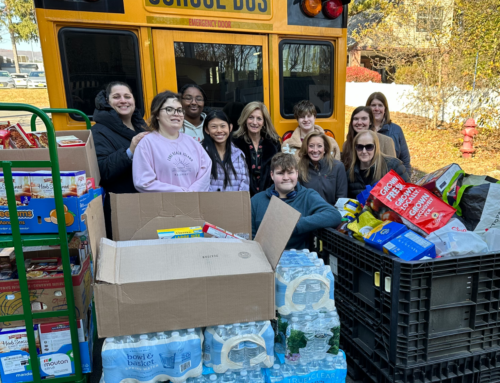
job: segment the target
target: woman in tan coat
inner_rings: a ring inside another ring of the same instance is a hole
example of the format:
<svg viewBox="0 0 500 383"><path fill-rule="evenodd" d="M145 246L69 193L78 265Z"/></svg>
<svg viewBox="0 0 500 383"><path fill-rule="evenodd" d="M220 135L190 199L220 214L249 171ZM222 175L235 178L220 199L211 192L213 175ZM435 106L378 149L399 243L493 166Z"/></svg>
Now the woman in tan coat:
<svg viewBox="0 0 500 383"><path fill-rule="evenodd" d="M291 137L283 143L281 148L283 153L292 153L299 161L299 152L302 146L302 142L306 135L312 132L324 133L324 129L315 124L317 114L316 109L313 103L307 100L303 100L294 105L294 116L297 120L299 125L295 130ZM331 154L335 159L340 160L340 149L335 139L328 137L332 148Z"/></svg>
<svg viewBox="0 0 500 383"><path fill-rule="evenodd" d="M351 164L353 143L355 137L359 132L368 130L375 131L373 112L370 107L360 106L353 111L350 122L346 139L343 145L342 156L342 161L346 169L349 169ZM381 153L387 156L396 157L396 154L394 142L391 138L379 133L376 133L379 140Z"/></svg>

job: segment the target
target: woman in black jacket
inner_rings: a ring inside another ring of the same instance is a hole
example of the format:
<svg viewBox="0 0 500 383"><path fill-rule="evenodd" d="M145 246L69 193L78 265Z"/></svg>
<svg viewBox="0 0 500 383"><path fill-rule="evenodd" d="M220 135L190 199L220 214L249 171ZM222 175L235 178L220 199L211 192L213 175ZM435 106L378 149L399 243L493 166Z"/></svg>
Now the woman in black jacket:
<svg viewBox="0 0 500 383"><path fill-rule="evenodd" d="M354 139L353 143L351 165L347 170L348 188L348 194L349 198L356 198L356 196L365 190L367 185L373 186L391 170L395 170L404 181L408 182L409 178L404 165L399 159L387 156L381 152L378 138L375 132L369 130L358 133Z"/></svg>
<svg viewBox="0 0 500 383"><path fill-rule="evenodd" d="M127 84L120 82L112 82L96 96L95 103L96 107L93 118L96 123L92 128L101 179L101 185L105 191L104 209L107 237L112 239L111 220L111 210L109 193L136 193L132 176L132 160L135 149L140 140L147 134L145 130L146 124L140 112L135 106L135 101L131 89Z"/></svg>
<svg viewBox="0 0 500 383"><path fill-rule="evenodd" d="M310 188L316 191L331 205L335 205L338 198L343 198L347 197L347 191L348 187L345 169L342 163L334 158L330 142L326 135L320 131L313 131L304 137L299 154L299 162L298 166L300 183L306 188Z"/></svg>
<svg viewBox="0 0 500 383"><path fill-rule="evenodd" d="M280 146L279 137L271 121L270 115L266 106L262 102L254 101L245 106L238 121L239 129L235 133L233 137L233 143L244 153L249 171L250 179L250 195L252 196L270 187L273 183L270 173L270 163L273 156L280 151Z"/></svg>

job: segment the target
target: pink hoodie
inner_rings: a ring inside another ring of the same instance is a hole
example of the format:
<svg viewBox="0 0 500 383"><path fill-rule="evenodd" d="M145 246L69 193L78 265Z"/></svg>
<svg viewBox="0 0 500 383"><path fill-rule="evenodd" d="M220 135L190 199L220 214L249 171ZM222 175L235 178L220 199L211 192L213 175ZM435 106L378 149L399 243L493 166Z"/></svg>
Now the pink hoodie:
<svg viewBox="0 0 500 383"><path fill-rule="evenodd" d="M211 160L202 146L191 137L183 133L179 133L179 137L174 140L167 139L155 131L145 136L136 147L133 158L133 179L135 187L139 192L191 192L209 191L210 181Z"/></svg>

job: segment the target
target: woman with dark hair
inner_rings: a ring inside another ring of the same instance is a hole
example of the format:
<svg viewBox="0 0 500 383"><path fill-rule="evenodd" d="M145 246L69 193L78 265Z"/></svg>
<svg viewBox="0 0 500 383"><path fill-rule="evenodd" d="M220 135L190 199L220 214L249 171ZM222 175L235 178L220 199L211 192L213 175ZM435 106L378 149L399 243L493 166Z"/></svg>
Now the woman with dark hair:
<svg viewBox="0 0 500 383"><path fill-rule="evenodd" d="M232 143L232 131L233 127L225 113L221 111L212 111L206 117L204 123L204 139L202 144L212 161L210 185L210 191L249 191L249 179L247 166L243 152Z"/></svg>
<svg viewBox="0 0 500 383"><path fill-rule="evenodd" d="M184 122L184 111L181 104L179 95L170 91L166 91L156 95L151 104L151 116L148 122L150 134L143 139L137 147L133 163L133 178L136 189L141 192L184 192L191 191L195 192L208 191L210 186L210 171L212 164L210 158L203 148L190 137L183 133L179 132Z"/></svg>
<svg viewBox="0 0 500 383"><path fill-rule="evenodd" d="M346 172L348 183L348 198L356 198L358 194L364 191L368 185L372 186L376 183L390 171L395 170L404 181L409 182L409 177L403 164L399 159L384 155L380 150L380 145L377 134L373 131L367 130L359 133L354 137L350 165Z"/></svg>
<svg viewBox="0 0 500 383"><path fill-rule="evenodd" d="M372 110L374 118L374 123L375 131L391 138L394 142L396 154L396 157L402 161L407 170L408 174L411 174L411 158L405 137L402 128L398 125L392 122L391 119L387 100L384 94L380 92L376 92L371 94L367 100L366 105L370 107Z"/></svg>
<svg viewBox="0 0 500 383"><path fill-rule="evenodd" d="M350 169L350 163L352 156L352 143L357 133L368 130L375 131L374 120L371 108L366 106L360 106L353 111L349 125L346 140L343 145L342 156L342 161L346 169ZM391 138L376 132L380 143L380 151L387 156L396 157L396 153L393 140Z"/></svg>
<svg viewBox="0 0 500 383"><path fill-rule="evenodd" d="M104 210L106 229L108 238L112 238L111 217L111 211L109 193L136 193L137 191L134 186L132 174L132 165L134 153L139 142L149 133L145 131L146 124L142 117L141 111L136 108L134 96L129 85L122 82L112 82L96 96L93 118L96 124L92 127L92 131L101 179L101 185L106 192L104 200Z"/></svg>
<svg viewBox="0 0 500 383"><path fill-rule="evenodd" d="M192 137L200 143L203 139L203 123L206 115L203 111L207 98L203 89L199 86L195 84L186 84L180 89L181 103L185 113L182 132Z"/></svg>
<svg viewBox="0 0 500 383"><path fill-rule="evenodd" d="M250 174L250 192L251 196L265 190L273 184L270 172L270 164L273 157L280 149L279 137L272 123L270 115L268 110L264 103L258 101L254 101L247 104L243 110L238 121L239 128L234 135L234 143L244 154Z"/></svg>

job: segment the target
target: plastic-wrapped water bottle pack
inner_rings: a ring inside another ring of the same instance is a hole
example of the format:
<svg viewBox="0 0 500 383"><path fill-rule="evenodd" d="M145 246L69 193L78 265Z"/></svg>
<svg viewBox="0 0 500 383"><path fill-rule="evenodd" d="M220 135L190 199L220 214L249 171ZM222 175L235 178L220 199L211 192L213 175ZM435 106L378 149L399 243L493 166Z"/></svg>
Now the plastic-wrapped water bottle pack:
<svg viewBox="0 0 500 383"><path fill-rule="evenodd" d="M223 373L229 370L235 370L258 367L271 367L274 362L274 331L269 320L258 322L237 323L230 325L220 325L216 327L207 327L205 331L205 339L203 351L203 357L204 363L207 367L211 367L216 373Z"/></svg>
<svg viewBox="0 0 500 383"><path fill-rule="evenodd" d="M284 252L277 267L275 280L276 288L276 303L277 309L280 315L288 315L292 313L308 310L316 310L323 308L327 310L331 310L335 307L334 298L334 278L332 273L330 267L324 265L323 260L318 258L317 253L308 251L307 249L301 250L292 249Z"/></svg>
<svg viewBox="0 0 500 383"><path fill-rule="evenodd" d="M103 375L100 383L119 383L123 380L135 383L150 383L170 380L173 383L183 383L187 378L200 376L203 370L202 361L202 351L203 335L201 329L197 328L193 329L145 334L112 338L106 338L102 350L102 357Z"/></svg>

